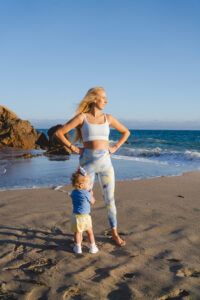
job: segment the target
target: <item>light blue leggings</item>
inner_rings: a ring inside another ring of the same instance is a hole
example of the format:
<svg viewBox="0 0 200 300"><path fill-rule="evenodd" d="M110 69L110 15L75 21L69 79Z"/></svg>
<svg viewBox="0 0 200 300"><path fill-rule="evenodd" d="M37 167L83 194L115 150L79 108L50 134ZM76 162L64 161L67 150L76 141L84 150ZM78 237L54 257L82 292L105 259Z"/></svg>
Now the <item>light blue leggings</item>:
<svg viewBox="0 0 200 300"><path fill-rule="evenodd" d="M91 190L94 184L95 174L97 174L99 182L103 192L103 195L106 206L109 221L112 229L117 227L116 209L114 196L115 182L114 170L111 162L110 155L108 149L100 150L84 149L84 151L80 157L80 164L86 171L86 172L90 174L91 178Z"/></svg>

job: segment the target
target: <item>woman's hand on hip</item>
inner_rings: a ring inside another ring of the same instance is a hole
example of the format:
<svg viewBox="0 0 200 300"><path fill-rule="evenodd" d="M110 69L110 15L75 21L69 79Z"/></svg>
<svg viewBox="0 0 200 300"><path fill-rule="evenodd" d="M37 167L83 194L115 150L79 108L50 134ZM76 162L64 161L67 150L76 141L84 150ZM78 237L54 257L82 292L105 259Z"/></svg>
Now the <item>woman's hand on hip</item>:
<svg viewBox="0 0 200 300"><path fill-rule="evenodd" d="M83 153L84 148L80 148L74 145L71 145L70 150L71 148L72 152L80 155Z"/></svg>
<svg viewBox="0 0 200 300"><path fill-rule="evenodd" d="M109 146L109 148L108 149L110 154L112 154L116 152L118 148L117 145L113 145L115 146Z"/></svg>

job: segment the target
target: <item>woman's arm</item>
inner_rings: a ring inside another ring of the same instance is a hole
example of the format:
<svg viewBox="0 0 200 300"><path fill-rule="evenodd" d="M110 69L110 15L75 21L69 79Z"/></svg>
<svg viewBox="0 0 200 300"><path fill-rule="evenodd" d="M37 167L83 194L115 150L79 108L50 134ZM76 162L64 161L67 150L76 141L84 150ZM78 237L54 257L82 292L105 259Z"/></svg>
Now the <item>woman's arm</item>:
<svg viewBox="0 0 200 300"><path fill-rule="evenodd" d="M122 133L121 137L116 143L114 146L110 146L109 149L109 151L111 154L115 152L120 146L124 144L124 143L128 138L130 134L130 131L115 118L113 116L109 115L108 114L108 119L109 125L121 133Z"/></svg>
<svg viewBox="0 0 200 300"><path fill-rule="evenodd" d="M81 114L79 114L72 119L55 132L55 136L66 146L69 148L74 152L78 154L80 154L81 150L69 141L68 141L64 135L70 131L71 130L83 124L83 120L84 122L83 117Z"/></svg>

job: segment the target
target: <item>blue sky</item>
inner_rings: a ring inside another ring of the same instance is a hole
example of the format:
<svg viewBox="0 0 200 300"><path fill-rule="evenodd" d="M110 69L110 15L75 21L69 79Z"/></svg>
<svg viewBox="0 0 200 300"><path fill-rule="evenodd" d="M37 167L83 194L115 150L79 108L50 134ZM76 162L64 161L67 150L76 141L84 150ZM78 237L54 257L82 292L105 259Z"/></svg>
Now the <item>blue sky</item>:
<svg viewBox="0 0 200 300"><path fill-rule="evenodd" d="M162 128L189 128L200 129L200 1L188 0L168 0L164 1L144 0L100 0L31 0L0 0L0 80L1 84L0 93L0 104L8 107L22 118L30 120L37 126L44 126L58 120L64 121L72 117L78 104L90 87L97 86L104 86L107 93L108 101L106 112L110 113L132 127L147 128L151 127Z"/></svg>

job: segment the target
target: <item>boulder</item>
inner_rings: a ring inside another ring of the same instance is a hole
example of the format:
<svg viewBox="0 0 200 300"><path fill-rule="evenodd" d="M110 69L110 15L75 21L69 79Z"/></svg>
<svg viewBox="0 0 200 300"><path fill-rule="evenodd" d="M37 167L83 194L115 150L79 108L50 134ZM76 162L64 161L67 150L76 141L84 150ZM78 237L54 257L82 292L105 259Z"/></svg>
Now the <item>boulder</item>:
<svg viewBox="0 0 200 300"><path fill-rule="evenodd" d="M72 153L71 149L63 145L55 135L55 133L58 129L62 127L61 123L50 128L47 133L49 137L49 149L51 153L51 154L58 155L63 155L70 154ZM68 133L64 135L72 144L72 142L71 138Z"/></svg>
<svg viewBox="0 0 200 300"><path fill-rule="evenodd" d="M36 148L38 148L38 147L42 149L48 150L49 148L49 141L44 133L40 132L37 131L37 137L36 144Z"/></svg>
<svg viewBox="0 0 200 300"><path fill-rule="evenodd" d="M40 148L45 149L47 148L49 144L48 140L44 134L35 130L33 126L32 127L29 121L27 121L21 120L17 115L8 109L4 106L0 106L0 146L4 146L13 147L24 149L36 149Z"/></svg>

